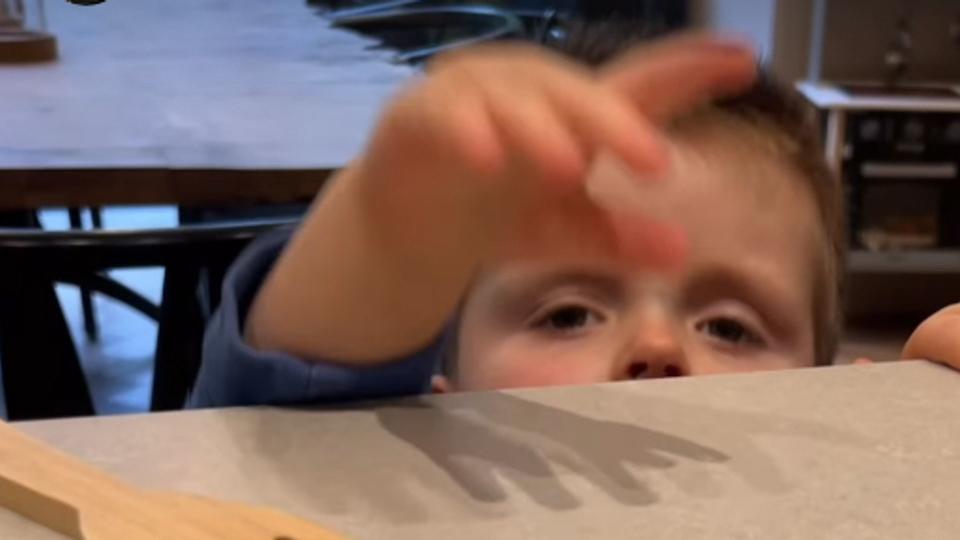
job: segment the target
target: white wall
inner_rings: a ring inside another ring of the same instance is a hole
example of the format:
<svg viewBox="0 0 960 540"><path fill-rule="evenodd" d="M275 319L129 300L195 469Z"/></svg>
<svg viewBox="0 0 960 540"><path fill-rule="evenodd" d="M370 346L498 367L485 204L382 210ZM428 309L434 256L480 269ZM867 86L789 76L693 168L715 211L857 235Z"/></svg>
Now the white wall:
<svg viewBox="0 0 960 540"><path fill-rule="evenodd" d="M960 46L949 40L948 25L960 16L960 0L692 0L692 10L695 24L744 36L756 45L763 58L768 61L774 73L785 80L805 79L810 63L810 39L814 25L814 10L817 2L824 2L823 53L813 65L820 66L819 77L830 80L880 80L885 74L884 53L891 43L896 22L904 1L913 12L913 34L915 50L906 80L960 82Z"/></svg>
<svg viewBox="0 0 960 540"><path fill-rule="evenodd" d="M814 0L779 0L777 6L775 24L774 22L775 44L772 59L772 65L775 73L784 80L791 81L805 79L808 72L814 12Z"/></svg>
<svg viewBox="0 0 960 540"><path fill-rule="evenodd" d="M774 24L777 0L694 0L691 9L695 24L746 38L753 43L764 58L768 58L773 53Z"/></svg>
<svg viewBox="0 0 960 540"><path fill-rule="evenodd" d="M812 0L693 0L691 11L695 25L742 37L754 44L761 58L780 79L788 81L804 78L807 68L812 7Z"/></svg>
<svg viewBox="0 0 960 540"><path fill-rule="evenodd" d="M884 54L891 43L902 6L906 4L912 12L912 31L914 50L906 80L960 82L960 46L950 40L948 29L951 22L960 17L960 0L841 0L827 0L824 46L821 76L826 79L840 79L849 80L882 78L886 70L883 62Z"/></svg>

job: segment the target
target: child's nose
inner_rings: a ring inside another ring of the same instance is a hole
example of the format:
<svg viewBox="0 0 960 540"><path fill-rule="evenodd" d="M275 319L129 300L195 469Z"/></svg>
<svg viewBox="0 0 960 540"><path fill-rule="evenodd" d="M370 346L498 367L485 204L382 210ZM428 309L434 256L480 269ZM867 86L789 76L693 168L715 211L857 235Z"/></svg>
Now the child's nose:
<svg viewBox="0 0 960 540"><path fill-rule="evenodd" d="M685 376L690 372L680 331L676 324L669 321L648 321L640 325L618 370L617 379L621 380L647 378L655 378Z"/></svg>

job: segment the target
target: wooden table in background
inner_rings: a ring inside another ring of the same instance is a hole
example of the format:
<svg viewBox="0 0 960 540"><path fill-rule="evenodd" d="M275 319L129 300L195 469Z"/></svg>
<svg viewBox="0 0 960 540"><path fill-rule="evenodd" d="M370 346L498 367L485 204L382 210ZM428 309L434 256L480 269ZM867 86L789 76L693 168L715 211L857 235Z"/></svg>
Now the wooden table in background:
<svg viewBox="0 0 960 540"><path fill-rule="evenodd" d="M960 524L960 424L957 406L960 374L921 361L892 364L692 378L501 393L454 394L349 410L230 409L137 416L64 420L14 425L69 452L145 488L185 491L274 507L305 517L355 540L703 539L956 540ZM0 538L46 540L60 537L0 510Z"/></svg>
<svg viewBox="0 0 960 540"><path fill-rule="evenodd" d="M188 206L299 202L311 199L328 175L349 162L362 148L381 106L415 71L409 67L390 64L388 51L370 50L373 40L332 28L301 0L116 0L86 7L57 0L47 2L49 27L59 40L61 55L57 62L26 66L0 65L0 227L29 225L35 208L54 206L96 206L116 204L176 204ZM93 407L51 283L32 279L27 286L3 275L0 280L13 291L2 292L6 310L0 324L19 340L7 339L4 380L10 417L32 418L93 413ZM24 321L39 320L35 334L9 330ZM19 316L28 308L34 320Z"/></svg>
<svg viewBox="0 0 960 540"><path fill-rule="evenodd" d="M49 26L60 42L61 58L55 63L30 66L0 66L0 208L166 203L199 204L302 201L314 194L326 176L360 152L381 106L413 72L412 68L389 64L387 51L369 49L372 40L330 27L301 0L114 0L85 8L59 0L47 2Z"/></svg>

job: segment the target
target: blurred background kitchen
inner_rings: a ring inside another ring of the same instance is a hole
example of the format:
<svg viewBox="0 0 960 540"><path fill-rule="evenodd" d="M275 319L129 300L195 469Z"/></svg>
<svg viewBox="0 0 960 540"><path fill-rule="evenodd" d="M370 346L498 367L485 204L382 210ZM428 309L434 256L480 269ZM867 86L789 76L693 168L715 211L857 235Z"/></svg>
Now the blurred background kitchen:
<svg viewBox="0 0 960 540"><path fill-rule="evenodd" d="M0 365L4 374L5 414L17 418L171 409L181 404L196 370L204 321L218 301L218 285L233 256L257 233L292 224L323 180L359 150L381 105L435 53L484 41L513 38L542 42L560 39L572 19L628 18L656 33L694 26L732 32L751 39L774 74L803 93L824 131L824 152L842 178L846 189L850 248L849 331L838 362L863 356L893 360L912 327L925 315L960 299L960 4L954 0L649 0L622 1L532 0L473 2L426 0L273 0L269 2L201 0L113 0L86 8L59 1L0 0L0 296Z"/></svg>

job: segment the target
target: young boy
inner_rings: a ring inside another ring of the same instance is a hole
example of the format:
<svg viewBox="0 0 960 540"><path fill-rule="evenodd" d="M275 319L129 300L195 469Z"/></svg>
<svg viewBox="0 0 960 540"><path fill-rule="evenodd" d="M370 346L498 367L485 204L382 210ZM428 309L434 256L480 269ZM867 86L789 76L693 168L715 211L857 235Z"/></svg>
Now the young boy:
<svg viewBox="0 0 960 540"><path fill-rule="evenodd" d="M190 403L195 406L309 402L396 396L433 390L473 390L787 368L830 363L835 349L842 256L838 185L828 173L800 106L756 80L752 53L740 45L704 36L684 36L629 49L611 28L575 31L560 54L524 44L483 47L442 58L387 108L365 154L337 176L287 244L285 235L264 239L242 256L227 280L222 308L208 331L204 362Z"/></svg>

